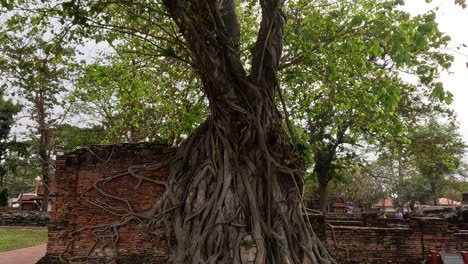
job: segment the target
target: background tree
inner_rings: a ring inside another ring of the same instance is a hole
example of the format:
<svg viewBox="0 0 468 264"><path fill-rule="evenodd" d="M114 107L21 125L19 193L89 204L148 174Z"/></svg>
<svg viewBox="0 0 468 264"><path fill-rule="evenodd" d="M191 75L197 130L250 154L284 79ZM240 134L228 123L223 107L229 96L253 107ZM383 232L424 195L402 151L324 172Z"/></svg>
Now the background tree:
<svg viewBox="0 0 468 264"><path fill-rule="evenodd" d="M357 162L345 169L344 173L345 173L344 179L339 186L339 188L334 187L341 191L342 196L348 201L353 202L355 207L359 207L366 211L371 210L376 203L382 199L382 197L386 197L388 190L385 188L389 180L383 174L375 174L375 171L378 170L379 162L376 162L368 164L364 162Z"/></svg>
<svg viewBox="0 0 468 264"><path fill-rule="evenodd" d="M10 100L5 98L4 92L2 88L0 88L0 187L3 187L4 183L4 178L6 174L5 161L8 149L12 144L10 136L10 130L14 123L14 115L20 111L20 106L14 103Z"/></svg>
<svg viewBox="0 0 468 264"><path fill-rule="evenodd" d="M466 147L457 131L457 127L454 123L442 124L432 119L416 128L411 134L411 143L410 150L413 161L417 169L430 185L431 193L435 206L438 194L442 193L437 189L445 182L448 175L453 174L460 165L462 156L464 154Z"/></svg>
<svg viewBox="0 0 468 264"><path fill-rule="evenodd" d="M400 208L408 206L412 211L416 202L423 204L433 203L434 200L443 196L447 186L452 182L456 185L458 181L454 180L456 172L456 168L460 165L462 155L465 151L465 147L458 132L458 128L455 123L447 121L439 116L439 121L435 121L433 117L418 115L416 123L404 123L411 128L401 140L394 141L389 145L381 145L378 151L379 155L376 161L371 163L376 165L369 168L374 175L385 179L386 196L382 197L382 200L392 196L394 206ZM435 185L437 186L437 191L432 188ZM430 123L431 129L427 129ZM459 197L454 200L459 200ZM427 173L434 172L434 174Z"/></svg>
<svg viewBox="0 0 468 264"><path fill-rule="evenodd" d="M338 160L354 151L355 147L366 142L371 144L378 140L390 141L401 136L405 130L402 121L401 109L405 107L409 109L415 108L424 101L431 101L431 95L449 104L452 94L444 92L442 84L436 81L440 69L448 69L452 56L437 51L442 47L446 46L450 38L440 32L435 21L435 13L412 17L398 8L400 1L340 1L336 3L319 7L300 2L295 6L300 12L291 11L293 17L288 24L288 33L285 44L286 51L281 63L283 83L291 110L298 125L306 124L302 132L306 134L306 142L312 148L314 173L318 178L320 198L320 210L326 211L327 185L340 170ZM416 76L419 82L417 87L402 80L400 71Z"/></svg>
<svg viewBox="0 0 468 264"><path fill-rule="evenodd" d="M463 193L465 193L468 189L468 182L466 178L460 177L457 175L450 175L446 180L445 188L442 190L442 194L441 197L445 197L452 200L456 201L460 201Z"/></svg>
<svg viewBox="0 0 468 264"><path fill-rule="evenodd" d="M105 141L105 136L106 134L103 128L99 126L95 126L88 128L82 128L68 124L61 124L54 128L51 134L52 144L54 147L53 152L54 156L67 153L79 148L83 148L90 145L100 144Z"/></svg>
<svg viewBox="0 0 468 264"><path fill-rule="evenodd" d="M126 42L125 46L116 47L117 53L98 60L84 69L84 73L78 80L72 96L86 113L96 118L106 132L106 141L111 143L120 142L158 141L162 139L172 145L179 145L206 116L206 103L198 88L200 84L193 72L179 67L172 68L170 61L155 58L147 59L148 56L139 52L129 52L131 44Z"/></svg>
<svg viewBox="0 0 468 264"><path fill-rule="evenodd" d="M36 153L37 153L35 145L38 144L34 141L22 141L20 142L14 141L9 145L9 149L4 161L5 174L11 196L16 196L21 193L34 191L34 179L39 175L41 171L37 161Z"/></svg>
<svg viewBox="0 0 468 264"><path fill-rule="evenodd" d="M41 169L40 176L45 187L43 206L46 211L48 202L48 177L52 163L51 154L53 147L50 140L51 130L64 119L64 100L65 87L70 71L66 70L67 57L74 54L73 50L63 47L60 39L43 39L40 35L45 34L46 30L39 31L38 27L34 27L35 21L31 19L32 29L28 32L17 32L4 28L0 33L0 53L2 57L0 61L0 70L6 78L6 86L16 91L23 100L22 102L27 115L34 124L34 131L31 136L37 141L36 155L38 164ZM12 16L7 23L27 23L22 16Z"/></svg>
<svg viewBox="0 0 468 264"><path fill-rule="evenodd" d="M0 190L0 207L3 207L8 206L9 198L9 191L7 187L2 187Z"/></svg>

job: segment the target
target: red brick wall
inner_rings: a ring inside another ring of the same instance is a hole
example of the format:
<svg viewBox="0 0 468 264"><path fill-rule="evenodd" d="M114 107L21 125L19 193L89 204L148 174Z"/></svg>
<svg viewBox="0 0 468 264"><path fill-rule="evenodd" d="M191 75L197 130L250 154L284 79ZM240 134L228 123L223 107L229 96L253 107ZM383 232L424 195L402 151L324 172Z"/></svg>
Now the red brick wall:
<svg viewBox="0 0 468 264"><path fill-rule="evenodd" d="M332 224L335 235L334 240L331 226L326 226L326 243L328 248L338 261L338 263L365 263L365 261L374 261L371 263L406 263L419 263L432 250L451 252L458 252L464 250L468 250L468 230L460 230L455 226L450 227L445 219L431 218L418 218L410 220L390 219L378 219L375 226L363 225L366 221L363 219L352 218L346 219L329 218L324 222ZM323 226L315 226L314 228L318 229L323 228ZM339 248L336 247L335 242L336 241Z"/></svg>
<svg viewBox="0 0 468 264"><path fill-rule="evenodd" d="M95 146L88 149L79 150L73 153L57 157L55 178L57 187L57 193L54 201L49 228L49 238L47 249L47 256L57 256L66 250L66 256L84 256L94 245L96 236L88 227L111 224L120 221L121 217L111 214L85 200L88 199L93 202L105 201L118 209L124 209L129 207L123 202L108 198L104 198L94 189L88 190L96 180L126 172L131 165L148 163L166 160L169 156L167 148L163 145L147 144L126 144L113 146ZM138 180L126 174L106 184L106 190L113 195L127 198L135 213L151 209L162 192L163 187L144 181L137 189ZM148 235L145 231L145 225L137 221L132 221L128 224L119 228L120 238L118 242L119 255L144 254L161 254L160 250L166 250L165 240L157 237ZM167 167L154 171L144 171L139 173L154 179L166 179L168 172ZM111 244L101 249L103 242L97 245L91 255L114 254ZM111 235L111 232L102 232L101 235ZM110 237L102 241L111 241ZM157 245L157 249L152 248Z"/></svg>

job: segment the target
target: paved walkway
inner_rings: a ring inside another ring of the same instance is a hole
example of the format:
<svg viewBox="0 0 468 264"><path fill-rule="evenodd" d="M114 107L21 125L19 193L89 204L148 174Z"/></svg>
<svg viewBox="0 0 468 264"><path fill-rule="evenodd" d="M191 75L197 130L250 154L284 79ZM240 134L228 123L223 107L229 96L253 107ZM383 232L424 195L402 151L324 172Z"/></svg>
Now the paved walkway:
<svg viewBox="0 0 468 264"><path fill-rule="evenodd" d="M36 246L27 248L26 248L0 253L0 264L35 264L39 259L45 255L46 249L46 244Z"/></svg>

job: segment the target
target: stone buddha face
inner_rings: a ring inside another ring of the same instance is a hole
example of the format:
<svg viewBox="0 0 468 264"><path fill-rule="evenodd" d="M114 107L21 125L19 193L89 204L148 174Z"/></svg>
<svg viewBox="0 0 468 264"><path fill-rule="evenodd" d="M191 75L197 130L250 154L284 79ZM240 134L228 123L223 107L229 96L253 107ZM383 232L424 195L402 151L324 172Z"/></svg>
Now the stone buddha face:
<svg viewBox="0 0 468 264"><path fill-rule="evenodd" d="M251 235L246 235L241 242L240 247L240 253L241 263L244 264L254 264L256 259L257 251L257 246L255 241Z"/></svg>

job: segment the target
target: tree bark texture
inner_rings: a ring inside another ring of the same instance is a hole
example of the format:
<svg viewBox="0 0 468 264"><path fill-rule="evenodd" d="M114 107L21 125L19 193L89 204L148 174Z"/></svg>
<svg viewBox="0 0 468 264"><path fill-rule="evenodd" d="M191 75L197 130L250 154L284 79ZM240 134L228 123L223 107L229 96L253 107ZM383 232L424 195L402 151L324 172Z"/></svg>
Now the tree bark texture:
<svg viewBox="0 0 468 264"><path fill-rule="evenodd" d="M276 106L275 91L278 86L277 69L282 49L283 30L285 19L282 9L284 0L261 0L262 20L254 53L251 74L246 74L239 56L239 25L235 11L235 0L205 0L198 1L166 0L165 4L190 49L203 83L205 92L210 104L211 115L179 148L171 164L171 172L162 201L155 206L153 215L164 215L159 222L165 222L171 229L169 236L175 237L170 263L241 263L239 248L243 239L250 235L255 242L257 250L255 263L334 263L321 243L313 232L304 214L302 199L303 175L304 170L302 161L284 130L282 118Z"/></svg>
<svg viewBox="0 0 468 264"><path fill-rule="evenodd" d="M329 151L328 149L325 151L318 151L314 153L314 161L315 159L314 172L317 177L319 185L319 210L324 213L327 212L327 204L328 184L331 179L330 175L332 170L332 161L335 157L335 151Z"/></svg>
<svg viewBox="0 0 468 264"><path fill-rule="evenodd" d="M319 211L326 213L328 210L327 206L328 194L328 180L326 180L326 177L320 176L318 177L321 179L325 179L323 180L319 180Z"/></svg>

